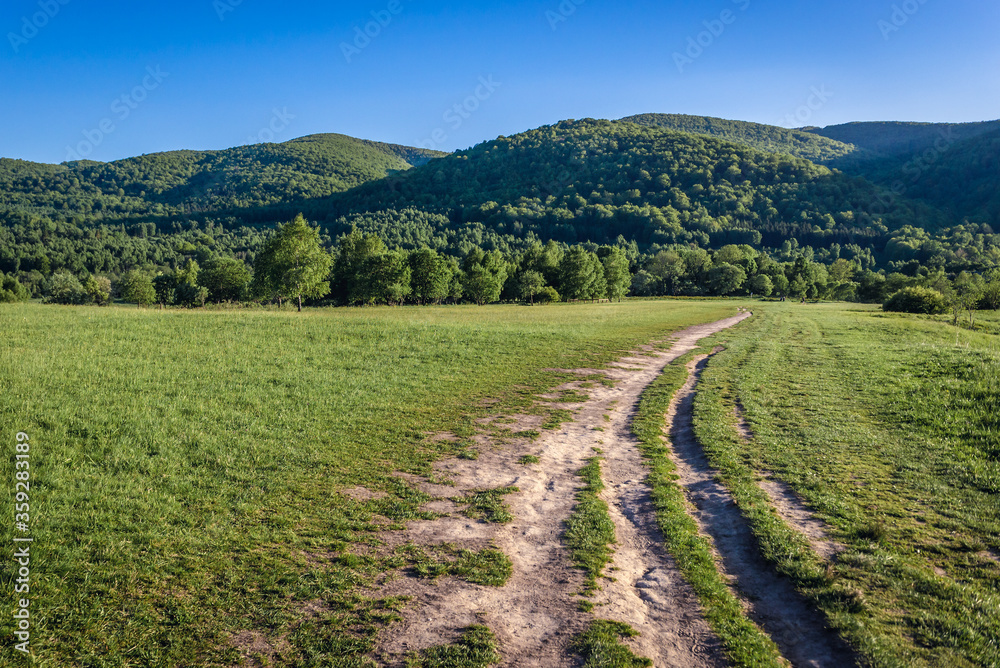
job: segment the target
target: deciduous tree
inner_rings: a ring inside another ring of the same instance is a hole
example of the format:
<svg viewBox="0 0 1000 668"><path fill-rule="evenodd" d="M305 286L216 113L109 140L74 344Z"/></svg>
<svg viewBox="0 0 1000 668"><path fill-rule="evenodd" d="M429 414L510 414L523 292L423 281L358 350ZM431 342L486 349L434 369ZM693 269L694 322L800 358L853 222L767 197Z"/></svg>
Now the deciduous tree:
<svg viewBox="0 0 1000 668"><path fill-rule="evenodd" d="M329 275L333 258L321 247L318 230L309 226L301 214L292 221L279 226L276 234L267 241L257 259L254 278L256 286L261 292L279 297L296 296L298 309L301 313L303 297L317 299L326 295L330 292Z"/></svg>

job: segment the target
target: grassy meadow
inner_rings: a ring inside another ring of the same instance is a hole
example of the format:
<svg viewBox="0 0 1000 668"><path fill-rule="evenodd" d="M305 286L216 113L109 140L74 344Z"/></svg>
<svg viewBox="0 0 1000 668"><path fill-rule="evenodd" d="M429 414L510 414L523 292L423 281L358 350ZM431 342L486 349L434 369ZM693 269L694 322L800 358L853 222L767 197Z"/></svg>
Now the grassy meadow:
<svg viewBox="0 0 1000 668"><path fill-rule="evenodd" d="M974 332L953 327L945 319L901 316L849 305L761 304L758 317L705 343L724 342L728 349L711 360L695 403L695 430L743 512L751 520L765 554L809 596L873 666L1000 666L1000 339L988 329ZM777 520L755 480L768 473L790 485L831 526L831 538L846 548L832 567L820 562L802 539ZM748 444L737 434L734 404L741 401L754 436ZM980 315L983 323L998 322L994 313Z"/></svg>
<svg viewBox="0 0 1000 668"><path fill-rule="evenodd" d="M356 588L380 572L407 564L407 555L380 560L345 553L357 545L370 544L379 528L421 515L423 496L392 474L397 471L427 474L434 459L467 452L478 416L530 406L534 395L560 383L560 375L544 369L601 365L637 345L685 327L734 315L737 301L637 301L624 304L319 310L302 313L251 311L226 312L12 305L0 307L0 415L10 456L0 458L7 508L13 513L14 437L21 430L31 437L32 633L33 665L59 667L238 665L240 656L230 640L238 632L255 632L279 648L283 666L366 666L374 632L392 618L401 601L363 599ZM0 615L0 664L14 665L13 618ZM387 496L362 502L339 492L362 486ZM3 591L13 593L14 562L0 563ZM457 443L427 438L441 431L459 435ZM1 524L0 539L11 546L12 526Z"/></svg>

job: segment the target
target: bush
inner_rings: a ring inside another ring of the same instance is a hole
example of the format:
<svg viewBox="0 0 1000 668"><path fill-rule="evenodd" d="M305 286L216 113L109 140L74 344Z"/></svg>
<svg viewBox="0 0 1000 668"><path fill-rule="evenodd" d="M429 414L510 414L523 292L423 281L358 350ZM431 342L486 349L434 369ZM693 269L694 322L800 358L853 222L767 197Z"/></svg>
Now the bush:
<svg viewBox="0 0 1000 668"><path fill-rule="evenodd" d="M944 296L939 292L933 289L917 287L907 287L893 294L883 305L883 310L889 312L895 312L925 314L939 314L947 312L948 306Z"/></svg>
<svg viewBox="0 0 1000 668"><path fill-rule="evenodd" d="M87 303L94 303L98 305L106 305L110 302L111 282L107 277L99 276L98 277L90 276L83 285L84 290L86 294L84 301Z"/></svg>
<svg viewBox="0 0 1000 668"><path fill-rule="evenodd" d="M535 303L551 303L560 301L560 296L554 288L550 286L544 286L535 296Z"/></svg>
<svg viewBox="0 0 1000 668"><path fill-rule="evenodd" d="M80 282L73 274L65 271L54 273L50 280L48 301L52 303L65 304L84 304L87 300L88 296Z"/></svg>
<svg viewBox="0 0 1000 668"><path fill-rule="evenodd" d="M117 285L118 292L124 301L137 304L141 306L148 306L156 302L157 298L157 294L152 281L150 277L141 271L133 270L124 274Z"/></svg>
<svg viewBox="0 0 1000 668"><path fill-rule="evenodd" d="M14 276L5 276L0 272L0 303L10 303L26 301L30 298L30 293Z"/></svg>

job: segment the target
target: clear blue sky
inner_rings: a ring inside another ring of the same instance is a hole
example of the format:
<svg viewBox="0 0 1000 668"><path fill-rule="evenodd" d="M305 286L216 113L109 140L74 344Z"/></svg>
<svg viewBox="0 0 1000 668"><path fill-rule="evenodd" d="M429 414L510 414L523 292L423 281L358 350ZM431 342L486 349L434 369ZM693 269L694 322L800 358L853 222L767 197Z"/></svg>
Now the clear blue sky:
<svg viewBox="0 0 1000 668"><path fill-rule="evenodd" d="M68 147L82 148L90 159L107 160L172 149L218 149L260 140L283 141L312 133L331 132L396 143L454 149L570 118L614 118L645 112L698 114L792 126L834 124L856 120L973 121L1000 118L1000 3L988 0L842 0L838 2L777 2L770 0L657 1L622 3L605 0L516 0L456 4L429 0L377 0L345 3L256 0L177 0L151 3L92 0L5 0L0 11L0 156L55 163L68 159ZM371 41L356 40L356 30L375 20L372 11L387 25L370 24ZM698 38L706 46L685 53ZM344 43L358 49L345 56Z"/></svg>

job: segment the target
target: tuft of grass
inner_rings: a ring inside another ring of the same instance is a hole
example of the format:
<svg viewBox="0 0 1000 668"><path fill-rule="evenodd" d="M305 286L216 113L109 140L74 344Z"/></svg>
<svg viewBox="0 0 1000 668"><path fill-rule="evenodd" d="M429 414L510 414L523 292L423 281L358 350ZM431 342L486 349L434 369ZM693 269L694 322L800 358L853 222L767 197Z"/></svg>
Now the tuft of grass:
<svg viewBox="0 0 1000 668"><path fill-rule="evenodd" d="M495 636L486 626L476 625L466 629L460 639L454 644L437 646L422 652L420 656L410 659L407 663L407 668L487 668L499 663L502 659L499 653Z"/></svg>
<svg viewBox="0 0 1000 668"><path fill-rule="evenodd" d="M654 665L650 659L636 656L629 647L622 643L621 639L635 637L639 635L632 627L624 623L606 620L595 620L586 631L575 638L571 646L572 650L579 654L585 659L584 668L644 668Z"/></svg>
<svg viewBox="0 0 1000 668"><path fill-rule="evenodd" d="M499 587L504 586L512 575L512 562L503 552L490 548L479 551L460 549L448 544L426 549L415 545L410 544L399 550L404 559L413 566L414 572L421 577L433 579L444 576L454 576L476 584Z"/></svg>
<svg viewBox="0 0 1000 668"><path fill-rule="evenodd" d="M511 522L514 518L502 497L519 491L518 487L507 487L488 490L478 490L471 497L454 499L458 503L468 502L466 513L470 518L480 520L489 523L497 523L501 524Z"/></svg>
<svg viewBox="0 0 1000 668"><path fill-rule="evenodd" d="M524 465L536 464L540 463L540 458L535 455L525 455L519 458L518 463Z"/></svg>
<svg viewBox="0 0 1000 668"><path fill-rule="evenodd" d="M632 427L651 469L649 480L659 525L664 535L666 544L681 571L696 593L704 609L706 620L719 637L730 660L736 665L778 668L784 665L776 644L747 617L742 606L718 570L708 539L700 534L697 524L689 515L683 490L677 482L676 469L669 455L664 432L667 411L674 395L687 379L686 363L697 354L693 352L667 365L662 374L643 393Z"/></svg>
<svg viewBox="0 0 1000 668"><path fill-rule="evenodd" d="M556 430L560 429L562 424L573 421L573 412L565 409L558 409L551 412L541 428L547 430Z"/></svg>
<svg viewBox="0 0 1000 668"><path fill-rule="evenodd" d="M608 506L598 495L605 488L601 476L600 457L592 457L579 473L585 482L585 487L576 494L577 504L567 521L564 541L569 549L571 558L574 564L586 573L583 595L590 595L597 587L597 579L602 576L604 568L611 560L613 551L611 546L615 543L615 526L610 516Z"/></svg>

